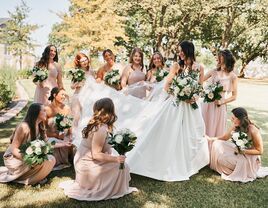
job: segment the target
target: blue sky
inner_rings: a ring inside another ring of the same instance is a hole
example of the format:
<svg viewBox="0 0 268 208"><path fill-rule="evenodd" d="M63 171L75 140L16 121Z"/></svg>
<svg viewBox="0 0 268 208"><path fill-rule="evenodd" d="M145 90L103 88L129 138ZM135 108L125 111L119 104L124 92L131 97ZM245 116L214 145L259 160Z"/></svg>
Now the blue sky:
<svg viewBox="0 0 268 208"><path fill-rule="evenodd" d="M51 31L53 23L60 22L59 17L54 13L63 12L67 12L70 4L68 0L24 0L28 6L31 10L29 14L29 18L26 20L30 23L38 24L43 26L35 31L32 35L33 39L36 40L36 44L42 45L37 48L35 52L37 56L40 56L48 42L48 36ZM0 0L0 18L8 17L8 11L12 12L15 11L15 6L20 5L22 0Z"/></svg>

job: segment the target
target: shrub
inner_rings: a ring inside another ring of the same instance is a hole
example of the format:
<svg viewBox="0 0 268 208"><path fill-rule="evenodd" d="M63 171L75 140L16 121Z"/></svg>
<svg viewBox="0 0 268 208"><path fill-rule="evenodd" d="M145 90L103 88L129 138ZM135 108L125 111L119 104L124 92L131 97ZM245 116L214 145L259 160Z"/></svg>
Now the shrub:
<svg viewBox="0 0 268 208"><path fill-rule="evenodd" d="M28 69L21 69L23 70L19 70L17 73L18 78L21 79L30 79L32 75L32 70Z"/></svg>

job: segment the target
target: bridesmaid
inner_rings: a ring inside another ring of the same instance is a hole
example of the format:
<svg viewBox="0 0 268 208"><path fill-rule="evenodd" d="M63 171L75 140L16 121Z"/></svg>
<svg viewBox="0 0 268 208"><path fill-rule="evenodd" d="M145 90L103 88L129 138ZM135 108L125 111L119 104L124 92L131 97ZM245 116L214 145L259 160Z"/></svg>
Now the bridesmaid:
<svg viewBox="0 0 268 208"><path fill-rule="evenodd" d="M79 101L78 96L82 86L83 86L84 82L76 83L78 82L74 83L71 83L71 88L75 90L71 100L71 110L73 118L74 118L73 123L73 127L76 128L80 119L82 110L82 107ZM85 78L92 77L94 78L94 72L90 66L90 59L83 53L78 53L75 58L74 63L75 68L84 70L85 72Z"/></svg>
<svg viewBox="0 0 268 208"><path fill-rule="evenodd" d="M235 100L237 96L237 77L233 71L235 62L235 59L233 55L229 50L226 49L219 52L218 59L218 68L207 73L205 76L204 81L209 79L209 83L214 83L218 81L220 82L224 89L221 100L218 100L213 103L202 103L202 111L203 117L206 127L206 134L211 137L220 136L224 134L226 130L227 112L227 108L226 104L231 102ZM226 93L231 93L231 96L227 97Z"/></svg>
<svg viewBox="0 0 268 208"><path fill-rule="evenodd" d="M143 62L143 52L138 48L134 48L130 56L129 65L125 67L121 80L121 86L126 93L139 98L143 98L146 97L146 85L145 87L144 82L146 79L146 75L144 72L145 70Z"/></svg>
<svg viewBox="0 0 268 208"><path fill-rule="evenodd" d="M119 170L119 164L125 161L125 156L111 156L111 148L107 141L108 132L112 132L114 123L116 121L117 117L114 110L114 104L110 98L104 98L99 100L94 104L93 109L94 114L83 131L84 138L81 143L75 156L74 163L76 175L75 177L75 181L67 181L60 184L60 187L64 189L65 194L69 197L79 200L90 201L95 201L119 198L138 189L129 187L130 175L127 164L123 170Z"/></svg>
<svg viewBox="0 0 268 208"><path fill-rule="evenodd" d="M106 49L105 51L104 49L102 56L103 54L103 57L106 62L103 66L98 69L97 74L96 81L99 83L103 81L105 73L111 71L112 71L113 68L115 64L115 55L113 53L110 49Z"/></svg>
<svg viewBox="0 0 268 208"><path fill-rule="evenodd" d="M32 167L28 165L23 161L22 156L19 149L21 145L34 140L38 138L45 140L47 139L43 123L46 119L46 113L45 109L43 105L38 103L33 103L35 104L31 104L24 119L16 128L11 137L11 142L3 157L5 166L0 168L0 182L9 182L13 181L19 183L27 185L33 185L37 183L45 183L48 175L52 170L55 164L55 159L52 155L48 155L48 160L45 160L42 164L33 166Z"/></svg>
<svg viewBox="0 0 268 208"><path fill-rule="evenodd" d="M234 181L247 182L255 180L258 177L263 177L268 175L268 168L261 167L260 155L263 154L263 143L261 135L259 129L249 120L247 112L244 108L239 107L232 110L232 118L231 118L233 125L224 135L217 138L209 138L212 140L210 166L211 168L221 174L221 177L226 180ZM226 140L231 139L231 133L234 131L241 131L247 133L248 137L252 139L253 143L252 147L242 151L242 154L238 153L238 151L234 143Z"/></svg>
<svg viewBox="0 0 268 208"><path fill-rule="evenodd" d="M52 88L57 87L63 88L62 77L62 70L60 64L56 63L58 62L58 55L56 47L53 45L48 45L45 49L40 60L35 65L42 68L46 68L48 71L48 78L42 82L35 83L37 84L34 97L34 102L39 103L43 103L41 104L48 105L49 103L48 98L51 90Z"/></svg>
<svg viewBox="0 0 268 208"><path fill-rule="evenodd" d="M164 63L164 59L161 53L159 52L155 52L152 56L151 61L150 59L149 70L147 71L146 80L147 81L149 81L150 83L154 83L158 82L156 80L155 72L156 74L157 70L163 70L165 65Z"/></svg>
<svg viewBox="0 0 268 208"><path fill-rule="evenodd" d="M72 143L72 129L70 128L63 133L65 134L60 134L58 130L56 129L55 120L55 116L59 113L63 115L71 115L71 111L69 107L70 106L65 105L64 103L66 96L65 90L56 87L51 90L51 94L49 98L51 102L46 108L47 116L47 121L46 125L47 131L47 135L49 139L50 142L55 141L56 141L56 145L61 146L58 148L54 149L53 153L56 159L56 164L54 169L57 170L71 166L70 165L69 160L72 160L73 155L71 141Z"/></svg>

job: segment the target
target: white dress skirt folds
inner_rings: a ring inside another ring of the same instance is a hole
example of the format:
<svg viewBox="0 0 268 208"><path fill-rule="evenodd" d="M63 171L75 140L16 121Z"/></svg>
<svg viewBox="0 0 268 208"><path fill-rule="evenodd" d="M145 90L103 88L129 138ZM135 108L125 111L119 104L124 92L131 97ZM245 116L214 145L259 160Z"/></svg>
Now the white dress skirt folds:
<svg viewBox="0 0 268 208"><path fill-rule="evenodd" d="M200 109L195 110L188 104L181 101L178 105L174 105L173 98L160 88L163 83L154 84L158 87L153 90L154 95L150 97L150 101L137 98L123 93L105 85L96 83L93 78L88 78L79 95L80 102L83 107L82 118L79 123L78 132L75 133L76 137L73 142L78 147L82 139L81 132L86 125L92 115L92 111L94 102L101 98L108 97L112 99L115 105L115 109L118 119L115 124L116 130L124 128L128 128L134 132L138 138L135 146L131 152L127 153L127 157L126 161L130 168L129 172L163 181L180 181L187 180L194 174L209 163L209 154L207 141L204 137L205 128Z"/></svg>

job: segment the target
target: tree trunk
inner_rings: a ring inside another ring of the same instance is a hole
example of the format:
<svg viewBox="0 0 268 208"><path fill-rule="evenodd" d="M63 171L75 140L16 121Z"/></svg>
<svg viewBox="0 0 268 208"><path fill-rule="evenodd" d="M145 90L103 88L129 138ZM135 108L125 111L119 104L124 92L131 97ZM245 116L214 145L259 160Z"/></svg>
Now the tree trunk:
<svg viewBox="0 0 268 208"><path fill-rule="evenodd" d="M240 78L244 78L245 76L245 69L248 64L249 63L244 63L243 62L242 67L240 70L238 77Z"/></svg>

